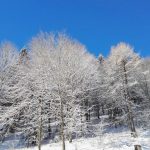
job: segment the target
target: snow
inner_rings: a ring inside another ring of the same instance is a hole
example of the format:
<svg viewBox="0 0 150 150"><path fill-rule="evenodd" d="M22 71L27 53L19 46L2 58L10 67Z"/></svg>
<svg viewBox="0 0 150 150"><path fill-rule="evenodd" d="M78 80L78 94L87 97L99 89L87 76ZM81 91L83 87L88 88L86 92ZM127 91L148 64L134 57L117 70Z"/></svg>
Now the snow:
<svg viewBox="0 0 150 150"><path fill-rule="evenodd" d="M111 133L107 133L102 137L98 137L83 139L74 140L72 143L66 142L66 150L134 150L134 146L135 144L139 144L142 146L142 150L150 150L150 131L146 131L140 130L138 132L138 138L134 138L130 136L130 132L126 131ZM57 143L55 143L47 144L42 146L42 150L61 150L61 142ZM37 150L37 147L31 147L33 148L29 148L17 149L18 150Z"/></svg>

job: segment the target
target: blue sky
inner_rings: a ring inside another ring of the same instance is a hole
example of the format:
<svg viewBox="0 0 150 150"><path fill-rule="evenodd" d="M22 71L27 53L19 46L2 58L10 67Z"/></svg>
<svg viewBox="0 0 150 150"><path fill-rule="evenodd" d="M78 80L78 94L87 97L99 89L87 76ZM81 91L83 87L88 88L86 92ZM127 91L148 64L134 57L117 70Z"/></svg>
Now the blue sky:
<svg viewBox="0 0 150 150"><path fill-rule="evenodd" d="M150 56L150 0L0 0L0 41L9 40L13 42L20 48L24 47L29 40L34 36L41 31L51 32L52 31L64 31L72 37L78 40L85 45L89 51L97 56L100 52L101 53L106 56L108 55L110 47L116 44L121 41L126 42L130 44L143 56Z"/></svg>

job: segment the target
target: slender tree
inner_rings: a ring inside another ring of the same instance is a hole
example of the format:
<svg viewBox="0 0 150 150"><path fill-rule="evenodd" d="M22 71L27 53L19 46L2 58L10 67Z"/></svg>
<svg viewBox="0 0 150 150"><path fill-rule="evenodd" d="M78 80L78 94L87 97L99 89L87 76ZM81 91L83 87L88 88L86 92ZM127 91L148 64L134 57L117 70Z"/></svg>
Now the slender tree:
<svg viewBox="0 0 150 150"><path fill-rule="evenodd" d="M133 101L130 89L137 84L137 82L134 78L133 74L135 69L139 64L140 63L140 59L139 57L134 51L132 47L124 43L119 43L116 47L112 47L111 52L111 53L108 59L109 71L110 75L112 78L112 89L113 99L119 103L123 106L125 104L126 109L128 118L128 124L130 129L133 136L136 137L136 131L134 121L133 109L132 107ZM122 99L124 101L119 101ZM120 107L118 104L117 105Z"/></svg>

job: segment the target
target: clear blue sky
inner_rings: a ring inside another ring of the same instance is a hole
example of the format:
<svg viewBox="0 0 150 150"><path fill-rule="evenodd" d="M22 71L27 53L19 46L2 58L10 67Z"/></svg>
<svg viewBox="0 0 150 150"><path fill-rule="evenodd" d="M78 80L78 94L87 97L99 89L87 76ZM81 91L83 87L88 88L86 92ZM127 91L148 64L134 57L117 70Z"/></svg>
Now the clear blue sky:
<svg viewBox="0 0 150 150"><path fill-rule="evenodd" d="M65 31L72 37L78 40L86 46L90 52L96 55L100 53L104 54L106 56L108 55L110 47L116 44L121 41L125 41L135 47L136 51L141 53L142 56L150 56L150 0L0 0L0 41L5 40L9 40L13 42L20 48L24 46L31 38L41 31Z"/></svg>

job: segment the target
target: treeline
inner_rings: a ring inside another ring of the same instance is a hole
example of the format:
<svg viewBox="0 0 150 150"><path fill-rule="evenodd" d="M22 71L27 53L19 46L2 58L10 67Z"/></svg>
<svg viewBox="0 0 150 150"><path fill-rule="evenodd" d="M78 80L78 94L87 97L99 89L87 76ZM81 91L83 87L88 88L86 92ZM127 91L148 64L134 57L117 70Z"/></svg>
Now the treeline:
<svg viewBox="0 0 150 150"><path fill-rule="evenodd" d="M56 140L62 140L62 148L65 150L65 140L69 140L70 142L77 137L90 136L97 136L101 135L104 129L109 126L127 126L131 132L132 136L137 137L136 127L149 128L150 112L150 59L146 58L141 58L134 50L131 46L125 43L120 43L111 48L109 56L105 58L101 55L97 58L88 53L85 46L74 40L64 34L56 34L40 33L39 35L33 38L26 48L23 49L19 52L12 43L8 42L1 43L0 48L0 140L4 141L7 136L18 133L20 134L27 145L37 144L40 150L42 141L47 139Z"/></svg>

